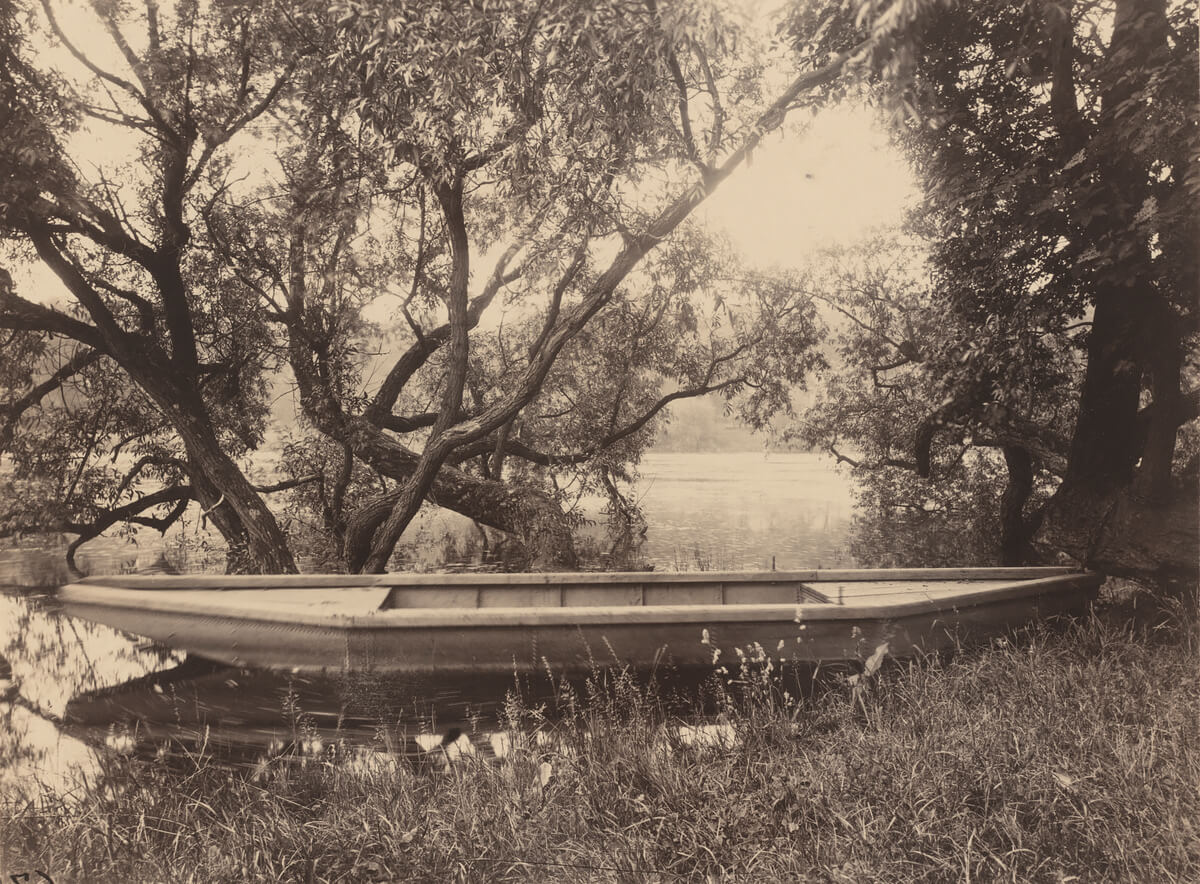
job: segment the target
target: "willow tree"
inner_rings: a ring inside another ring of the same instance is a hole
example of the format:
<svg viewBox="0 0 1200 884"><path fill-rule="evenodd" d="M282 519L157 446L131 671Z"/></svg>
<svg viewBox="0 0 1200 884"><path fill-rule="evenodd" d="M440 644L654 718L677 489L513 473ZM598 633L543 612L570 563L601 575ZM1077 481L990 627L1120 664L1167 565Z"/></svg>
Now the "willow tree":
<svg viewBox="0 0 1200 884"><path fill-rule="evenodd" d="M6 275L0 288L0 324L42 355L36 375L12 369L5 410L19 435L56 390L97 397L94 413L106 411L105 386L89 383L89 370L126 380L130 425L99 422L90 460L109 458L95 495L55 522L91 531L121 517L172 519L178 500L196 499L230 544L230 568L279 572L295 567L283 530L238 460L260 445L268 418L267 387L281 365L292 372L305 419L334 445L341 462L293 480L320 482L334 502L357 465L391 481L390 492L342 518L352 565L380 570L422 500L429 500L530 539L547 565L573 558L558 503L542 489L505 482L504 459L583 460L634 436L675 396L753 384L759 401L780 400L780 386L753 369L759 355L780 365L793 352L802 368L811 334L801 309L784 294L731 337L711 336L664 292L697 290L687 268L655 253L793 107L820 102L850 53L806 56L797 75L763 98L763 67L736 25L708 4L443 3L355 4L334 9L309 3L126 6L97 2L62 15L46 0L37 9L3 6L4 171L0 218L12 261L37 261L57 278L73 302L65 307L21 293ZM654 377L676 385L648 397L651 373L628 378L599 436L575 451L537 450L528 410L549 382L560 397L569 383L554 368L579 340L626 346L613 309L636 302L630 316L667 316L683 331L681 357L662 355ZM473 354L487 353L485 311L502 302L524 312L524 352L493 348L499 368L468 390ZM362 308L385 291L400 293L387 326L393 359L381 367L362 355L379 341ZM60 74L33 62L43 45L54 45L73 61ZM121 154L98 157L90 141L115 137ZM78 25L91 25L107 42L77 43ZM480 445L491 450L486 468L477 459ZM478 275L481 253L494 266Z"/></svg>
<svg viewBox="0 0 1200 884"><path fill-rule="evenodd" d="M198 500L229 543L231 568L285 572L295 567L284 532L234 459L245 444L221 415L235 388L249 412L263 407L254 379L267 367L252 343L262 318L217 279L192 234L196 204L208 199L223 168L219 153L270 109L311 47L302 24L285 7L231 4L204 13L194 4L169 12L152 3L130 20L117 5L95 3L88 24L106 33L112 52L93 58L73 38L58 14L47 1L41 7L43 33L30 37L24 26L36 23L36 14L7 2L0 11L0 88L4 96L0 159L0 230L18 262L34 258L69 293L70 307L19 294L8 271L0 275L0 326L35 347L66 340L74 346L44 348L63 357L43 381L5 404L10 423L100 360L138 391L158 420L145 420L124 447L136 456L127 480L114 482L116 507L143 468L154 465L177 494ZM73 59L83 81L79 86L32 63L34 38L54 41ZM87 143L99 129L116 134L123 155L102 157ZM161 422L171 428L175 450L164 453L156 436ZM97 514L87 531L108 518Z"/></svg>

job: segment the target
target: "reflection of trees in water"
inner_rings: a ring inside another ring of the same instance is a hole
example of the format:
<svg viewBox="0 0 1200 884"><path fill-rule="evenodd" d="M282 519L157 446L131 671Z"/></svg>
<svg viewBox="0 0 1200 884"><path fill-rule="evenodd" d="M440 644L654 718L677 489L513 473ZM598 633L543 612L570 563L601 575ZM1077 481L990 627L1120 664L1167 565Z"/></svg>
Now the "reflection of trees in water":
<svg viewBox="0 0 1200 884"><path fill-rule="evenodd" d="M226 667L191 659L171 669L78 696L70 703L62 725L64 730L125 759L151 760L170 770L191 772L202 766L250 773L256 777L327 762L367 765L382 759L433 769L462 754L489 758L504 754L514 741L553 741L562 729L587 729L593 718L645 714L649 720L702 722L720 711L745 687L739 674L720 682L711 670L663 667L654 672L597 670L589 676L561 679L549 673L445 675L418 677L365 673L313 676ZM788 689L797 697L811 686L812 669L805 667L789 673Z"/></svg>
<svg viewBox="0 0 1200 884"><path fill-rule="evenodd" d="M113 686L80 694L71 700L64 717L64 728L106 741L124 754L187 766L199 752L210 762L237 767L272 760L288 763L301 759L378 752L423 758L435 746L457 742L461 734L497 729L506 694L534 686L528 681L523 687L510 676L479 675L414 677L367 673L347 673L330 676L238 669L191 657L172 668Z"/></svg>
<svg viewBox="0 0 1200 884"><path fill-rule="evenodd" d="M61 709L70 697L79 692L117 683L162 668L165 663L178 658L176 653L148 642L138 642L108 627L66 616L51 596L42 593L0 597L0 608L8 613L6 626L0 634L0 652L10 661L24 696L37 707L50 712Z"/></svg>
<svg viewBox="0 0 1200 884"><path fill-rule="evenodd" d="M164 649L137 642L109 628L66 616L47 591L0 594L0 653L11 667L14 692L13 702L0 705L0 780L10 780L4 790L36 791L37 777L53 783L70 783L74 771L94 760L87 747L102 748L106 732L80 733L63 725L62 713L71 697L80 692L115 684L158 670L178 656Z"/></svg>

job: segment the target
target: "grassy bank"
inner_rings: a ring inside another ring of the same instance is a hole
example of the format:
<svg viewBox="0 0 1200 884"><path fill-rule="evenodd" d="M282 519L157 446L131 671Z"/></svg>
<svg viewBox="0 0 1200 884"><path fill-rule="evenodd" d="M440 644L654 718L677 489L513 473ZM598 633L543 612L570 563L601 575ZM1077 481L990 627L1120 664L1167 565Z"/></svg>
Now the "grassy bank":
<svg viewBox="0 0 1200 884"><path fill-rule="evenodd" d="M91 783L70 806L48 798L35 806L7 807L0 818L8 874L42 868L57 881L177 882L450 880L1173 881L1200 881L1200 656L1194 611L1162 626L1129 627L1127 611L1110 612L1064 631L1042 629L947 659L894 664L855 685L844 679L799 702L758 681L729 687L724 728L711 741L689 739L666 717L652 691L620 679L577 704L578 713L545 729L552 740L515 737L504 760L463 757L442 774L393 765L355 766L333 762L267 770L255 778L231 774L201 759L184 772L154 763L107 761L107 778ZM538 724L537 712L516 707L512 714L528 726Z"/></svg>

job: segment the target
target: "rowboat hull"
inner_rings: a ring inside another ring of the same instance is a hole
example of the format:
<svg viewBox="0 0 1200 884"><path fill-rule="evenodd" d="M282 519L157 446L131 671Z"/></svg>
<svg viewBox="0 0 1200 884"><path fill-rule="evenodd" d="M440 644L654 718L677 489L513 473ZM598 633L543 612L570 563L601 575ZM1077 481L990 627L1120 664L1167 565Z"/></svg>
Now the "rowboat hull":
<svg viewBox="0 0 1200 884"><path fill-rule="evenodd" d="M738 649L789 661L861 660L885 642L893 656L945 649L1052 616L1079 613L1095 598L1102 576L1058 569L956 569L952 570L694 574L420 575L197 578L193 577L93 578L59 589L67 612L226 664L317 672L358 670L402 673L527 671L549 667L562 673L607 666L706 666L735 659Z"/></svg>

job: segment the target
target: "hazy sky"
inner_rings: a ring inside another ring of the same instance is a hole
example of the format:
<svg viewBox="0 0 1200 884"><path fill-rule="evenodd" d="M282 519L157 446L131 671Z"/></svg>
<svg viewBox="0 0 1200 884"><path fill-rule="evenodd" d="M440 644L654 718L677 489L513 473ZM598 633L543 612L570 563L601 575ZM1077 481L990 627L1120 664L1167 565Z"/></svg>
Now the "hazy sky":
<svg viewBox="0 0 1200 884"><path fill-rule="evenodd" d="M739 170L715 193L701 210L701 218L715 230L724 230L752 265L764 269L777 265L785 269L802 265L813 249L834 244L850 244L866 236L872 228L900 223L905 208L918 196L909 168L866 108L843 106L821 112L805 132L786 131L772 135L755 155L752 165Z"/></svg>
<svg viewBox="0 0 1200 884"><path fill-rule="evenodd" d="M905 207L915 198L916 188L901 156L891 148L868 108L845 106L822 111L800 132L792 115L784 131L769 136L754 154L751 164L736 171L696 212L695 219L711 229L726 233L751 266L761 269L801 267L817 247L851 243L866 236L872 228L899 223ZM123 65L108 39L94 39L96 28L89 13L69 5L58 5L61 21L68 33L103 63L119 70ZM135 147L129 134L94 125L84 136L99 164L112 157L126 155ZM26 281L32 290L24 293L38 301L59 300L65 294L54 278L42 268L25 267L18 271L18 285ZM742 0L747 19L770 23L779 0ZM43 63L67 72L79 67L61 47L44 47ZM474 277L485 279L501 248L493 255L476 255ZM388 297L369 312L382 314L388 312ZM780 76L794 73L789 66ZM84 167L85 176L95 171Z"/></svg>

